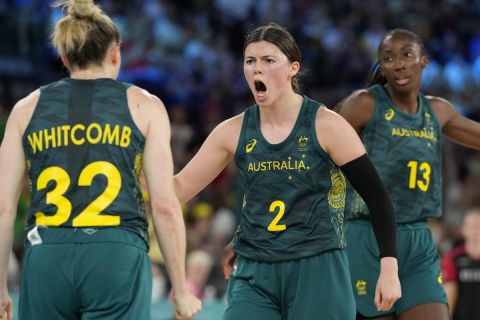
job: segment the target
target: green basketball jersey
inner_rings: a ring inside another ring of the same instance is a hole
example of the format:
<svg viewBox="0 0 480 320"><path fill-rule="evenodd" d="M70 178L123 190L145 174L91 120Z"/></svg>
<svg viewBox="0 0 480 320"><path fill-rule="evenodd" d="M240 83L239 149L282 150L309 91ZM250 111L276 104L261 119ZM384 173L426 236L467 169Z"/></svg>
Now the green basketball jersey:
<svg viewBox="0 0 480 320"><path fill-rule="evenodd" d="M234 252L253 260L264 261L282 261L312 256L327 250L345 247L343 224L346 185L344 176L320 146L315 132L315 120L320 104L305 97L293 130L285 140L278 144L269 144L260 131L259 108L256 104L245 111L240 137L235 156L238 174L244 191L242 217L234 239Z"/></svg>
<svg viewBox="0 0 480 320"><path fill-rule="evenodd" d="M67 78L40 88L39 101L23 137L23 146L26 157L31 200L27 230L39 225L50 227L74 227L85 228L118 227L130 230L138 234L144 239L148 239L144 206L138 178L142 163L142 157L145 139L134 123L128 107L126 90L131 85L110 79L80 80Z"/></svg>
<svg viewBox="0 0 480 320"><path fill-rule="evenodd" d="M429 102L422 94L419 95L418 102L419 106L416 114L408 114L398 109L391 100L384 86L376 85L368 89L369 93L375 98L375 110L371 119L360 135L369 155L388 191L393 203L398 224L422 220L428 217L439 217L442 212L442 208L440 126ZM359 195L348 187L346 212L348 217L359 217L368 215L368 209Z"/></svg>

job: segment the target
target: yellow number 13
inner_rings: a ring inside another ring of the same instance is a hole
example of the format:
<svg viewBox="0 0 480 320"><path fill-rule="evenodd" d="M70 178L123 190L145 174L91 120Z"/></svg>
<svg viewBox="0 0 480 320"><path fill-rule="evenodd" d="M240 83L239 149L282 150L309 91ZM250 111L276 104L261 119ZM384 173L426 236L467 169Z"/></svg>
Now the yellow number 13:
<svg viewBox="0 0 480 320"><path fill-rule="evenodd" d="M83 210L78 216L73 219L72 224L75 227L115 226L120 224L120 216L101 214L103 210L109 206L115 199L120 191L122 182L120 172L113 164L103 161L96 161L86 166L81 172L78 181L78 186L91 186L93 181L94 177L100 174L107 178L107 185L102 193ZM58 226L68 221L70 217L72 209L72 204L64 195L71 183L70 177L66 171L60 167L49 167L42 171L37 180L37 190L42 190L46 188L51 180L56 183L55 188L46 194L46 203L55 205L58 211L53 215L45 215L42 211L35 214L37 225L54 226Z"/></svg>
<svg viewBox="0 0 480 320"><path fill-rule="evenodd" d="M429 163L423 161L419 166L418 161L410 161L407 165L410 169L409 188L414 189L418 186L419 189L425 192L428 190L430 182L431 167ZM422 179L417 179L417 171L419 170L423 172Z"/></svg>

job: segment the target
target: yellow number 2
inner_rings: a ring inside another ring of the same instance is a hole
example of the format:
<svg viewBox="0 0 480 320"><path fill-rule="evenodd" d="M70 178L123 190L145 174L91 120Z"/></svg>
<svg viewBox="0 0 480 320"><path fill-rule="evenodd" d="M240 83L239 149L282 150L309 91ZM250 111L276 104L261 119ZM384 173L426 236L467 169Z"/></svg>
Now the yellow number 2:
<svg viewBox="0 0 480 320"><path fill-rule="evenodd" d="M429 163L423 161L418 167L418 161L410 161L407 165L410 169L409 188L414 190L417 186L420 190L425 192L428 190L430 182L431 167ZM417 173L418 169L423 172L422 179L417 179Z"/></svg>
<svg viewBox="0 0 480 320"><path fill-rule="evenodd" d="M273 220L269 225L267 229L268 231L273 232L283 231L287 229L285 224L278 224L278 223L283 216L285 212L285 205L283 201L277 200L273 202L272 202L270 206L269 211L270 213L274 213L277 208L279 209L278 212Z"/></svg>
<svg viewBox="0 0 480 320"><path fill-rule="evenodd" d="M75 227L115 226L120 224L120 216L102 214L103 210L111 204L119 194L122 182L120 172L113 164L103 161L97 161L88 165L81 171L78 182L78 186L91 186L93 181L94 177L101 174L107 178L107 185L104 191L81 212L78 216L73 219L72 224ZM37 225L54 226L58 226L68 221L70 217L72 209L72 204L64 195L70 185L70 178L67 172L63 168L54 166L47 168L42 171L37 180L37 190L41 190L45 189L50 181L56 182L55 188L46 194L46 203L55 205L58 211L53 215L45 215L42 211L35 214Z"/></svg>

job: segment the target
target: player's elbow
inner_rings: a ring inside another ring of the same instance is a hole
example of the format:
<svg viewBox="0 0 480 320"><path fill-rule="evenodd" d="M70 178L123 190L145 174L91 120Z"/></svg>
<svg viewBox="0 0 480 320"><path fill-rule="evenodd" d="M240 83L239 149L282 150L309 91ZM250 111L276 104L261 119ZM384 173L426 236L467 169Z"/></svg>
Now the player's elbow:
<svg viewBox="0 0 480 320"><path fill-rule="evenodd" d="M12 230L13 228L14 223L17 210L17 204L7 200L1 199L0 202L0 223L5 229L3 230Z"/></svg>
<svg viewBox="0 0 480 320"><path fill-rule="evenodd" d="M180 203L184 203L191 199L191 196L188 195L188 189L187 184L182 181L182 179L179 175L175 175L174 178L174 185L176 196L178 199Z"/></svg>
<svg viewBox="0 0 480 320"><path fill-rule="evenodd" d="M13 202L6 199L0 199L0 216L3 216L8 215L14 213L16 213L17 205L17 204Z"/></svg>
<svg viewBox="0 0 480 320"><path fill-rule="evenodd" d="M180 206L177 199L172 197L168 199L164 199L154 200L152 198L151 205L152 215L155 220L155 218L162 219L173 219L177 215L181 215L181 211Z"/></svg>

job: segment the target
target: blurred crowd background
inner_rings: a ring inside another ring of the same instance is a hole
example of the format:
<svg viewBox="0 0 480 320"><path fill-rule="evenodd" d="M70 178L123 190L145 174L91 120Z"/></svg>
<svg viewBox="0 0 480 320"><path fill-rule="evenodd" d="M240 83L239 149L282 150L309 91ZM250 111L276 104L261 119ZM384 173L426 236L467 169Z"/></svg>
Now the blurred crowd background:
<svg viewBox="0 0 480 320"><path fill-rule="evenodd" d="M480 0L324 0L176 0L102 0L97 1L122 29L122 70L119 79L137 84L160 97L167 106L172 124L172 148L177 172L186 164L215 125L251 105L253 100L243 75L243 35L256 26L273 21L287 27L295 37L302 51L302 68L307 71L302 81L303 93L331 107L354 90L364 87L370 70L375 62L378 44L387 30L397 27L407 28L419 34L425 43L430 62L424 73L423 90L426 94L439 95L451 101L465 115L478 121L480 117ZM46 0L0 0L0 115L2 127L15 102L39 86L67 75L49 41L51 26L59 19L61 12L50 7L51 2ZM183 207L188 230L188 274L191 287L206 301L217 301L224 298L227 283L223 278L219 264L223 247L232 238L240 212L241 191L233 168L229 167L203 192ZM480 153L444 141L444 217L430 222L441 254L461 240L458 230L465 210L480 206ZM28 193L24 193L19 205L14 251L17 260L12 259L12 291L18 290L18 275L21 268L22 230L28 204ZM161 254L157 246L153 245L150 253L154 270L154 301L166 299L169 288Z"/></svg>

